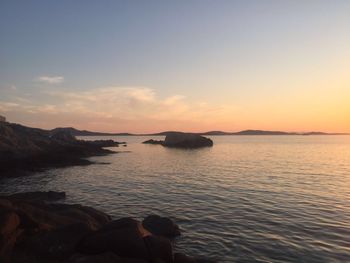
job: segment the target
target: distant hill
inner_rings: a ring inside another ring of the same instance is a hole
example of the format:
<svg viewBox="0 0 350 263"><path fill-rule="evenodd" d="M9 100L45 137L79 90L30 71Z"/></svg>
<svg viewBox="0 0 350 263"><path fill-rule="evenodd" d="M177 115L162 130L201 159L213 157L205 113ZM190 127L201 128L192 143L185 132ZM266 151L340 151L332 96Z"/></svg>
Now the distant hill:
<svg viewBox="0 0 350 263"><path fill-rule="evenodd" d="M285 132L279 131L273 131L255 130L243 130L245 131L235 132L237 133L232 133L232 135L296 135L296 133Z"/></svg>
<svg viewBox="0 0 350 263"><path fill-rule="evenodd" d="M211 131L200 133L194 133L200 135L215 136L219 135L221 136L230 135L287 135L349 135L346 133L336 133L314 132L305 132L301 133L291 132L276 131L256 130L242 130L244 131L235 132ZM157 133L145 134L120 133L110 133L98 132L83 130L79 130L72 127L66 127L62 128L56 128L50 131L53 133L60 131L68 132L74 136L164 136L175 133L179 131L166 131Z"/></svg>
<svg viewBox="0 0 350 263"><path fill-rule="evenodd" d="M51 130L51 132L56 133L54 132L62 131L69 132L71 135L76 136L131 136L134 134L126 133L110 133L96 132L84 130L79 130L72 127L61 127Z"/></svg>

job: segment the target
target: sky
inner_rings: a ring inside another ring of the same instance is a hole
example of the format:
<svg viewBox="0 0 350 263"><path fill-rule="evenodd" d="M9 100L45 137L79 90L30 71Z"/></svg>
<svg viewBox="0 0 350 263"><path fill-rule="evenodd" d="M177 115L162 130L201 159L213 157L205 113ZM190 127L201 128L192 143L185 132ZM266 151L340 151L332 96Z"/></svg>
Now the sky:
<svg viewBox="0 0 350 263"><path fill-rule="evenodd" d="M97 131L146 133L170 130L199 132L213 130L236 131L249 129L304 131L350 132L350 0L307 1L231 0L126 1L54 0L33 1L0 0L0 115L6 116L8 121L39 128L72 127Z"/></svg>

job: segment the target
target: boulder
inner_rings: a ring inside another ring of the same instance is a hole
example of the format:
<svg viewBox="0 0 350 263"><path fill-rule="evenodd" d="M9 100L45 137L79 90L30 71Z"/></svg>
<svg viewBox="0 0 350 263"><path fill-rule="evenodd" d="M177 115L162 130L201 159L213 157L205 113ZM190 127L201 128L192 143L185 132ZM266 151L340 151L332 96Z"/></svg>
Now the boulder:
<svg viewBox="0 0 350 263"><path fill-rule="evenodd" d="M173 259L172 246L169 240L160 237L152 236L147 230L143 228L141 223L131 218L123 218L121 219L112 221L97 231L92 233L81 240L77 247L77 252L84 254L98 254L111 252L123 258L130 258L141 259L150 262L156 262L173 263Z"/></svg>
<svg viewBox="0 0 350 263"><path fill-rule="evenodd" d="M143 227L149 231L153 234L170 238L173 238L181 235L179 226L172 221L171 219L157 215L149 215L144 219L142 223Z"/></svg>
<svg viewBox="0 0 350 263"><path fill-rule="evenodd" d="M75 253L76 246L81 239L92 232L90 228L84 224L78 223L62 227L49 231L38 234L33 236L27 237L20 245L20 253L28 255L31 255L31 258L40 259L48 259L63 260L68 258Z"/></svg>
<svg viewBox="0 0 350 263"><path fill-rule="evenodd" d="M89 235L82 239L77 248L80 253L89 254L99 254L107 252L112 252L122 257L128 257L132 256L136 258L148 259L148 253L147 249L143 240L143 234L140 230L139 224L136 220L129 218L124 218L112 221L97 231Z"/></svg>
<svg viewBox="0 0 350 263"><path fill-rule="evenodd" d="M10 262L10 260L13 248L15 244L17 237L20 233L20 230L17 229L20 223L20 220L17 214L13 212L6 209L1 209L0 212L0 262L4 262L5 263Z"/></svg>
<svg viewBox="0 0 350 263"><path fill-rule="evenodd" d="M156 262L173 263L174 261L173 251L171 242L167 239L162 237L151 235L144 237L144 241L147 247L151 262Z"/></svg>
<svg viewBox="0 0 350 263"><path fill-rule="evenodd" d="M192 148L209 147L213 146L213 141L210 139L197 134L177 132L167 133L165 140L163 144L163 146L169 147L182 148Z"/></svg>

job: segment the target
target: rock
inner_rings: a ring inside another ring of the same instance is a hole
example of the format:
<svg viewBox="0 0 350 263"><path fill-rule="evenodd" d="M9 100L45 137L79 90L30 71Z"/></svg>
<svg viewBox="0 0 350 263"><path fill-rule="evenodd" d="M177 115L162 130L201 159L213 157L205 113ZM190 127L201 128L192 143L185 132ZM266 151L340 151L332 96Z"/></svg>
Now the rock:
<svg viewBox="0 0 350 263"><path fill-rule="evenodd" d="M181 253L175 253L174 256L174 263L217 263L217 261L212 261L214 260L200 258L192 257L186 255Z"/></svg>
<svg viewBox="0 0 350 263"><path fill-rule="evenodd" d="M151 262L158 262L173 263L174 261L173 251L171 242L167 239L162 237L151 235L144 237L145 242L150 256Z"/></svg>
<svg viewBox="0 0 350 263"><path fill-rule="evenodd" d="M123 218L121 219L112 221L97 231L89 235L82 240L79 244L77 248L80 253L89 254L98 254L108 252L113 252L119 256L124 257L132 257L144 259L148 260L148 253L147 249L143 240L143 236L146 234L145 231L140 231L140 224L136 220L129 218Z"/></svg>
<svg viewBox="0 0 350 263"><path fill-rule="evenodd" d="M17 214L11 211L5 209L1 209L0 212L0 262L10 262L10 260L13 248L15 244L17 237L20 233L20 230L17 229L20 223L20 220Z"/></svg>
<svg viewBox="0 0 350 263"><path fill-rule="evenodd" d="M67 142L71 142L76 141L76 138L68 131L61 130L61 131L52 132L54 133L51 136L51 138L57 140Z"/></svg>
<svg viewBox="0 0 350 263"><path fill-rule="evenodd" d="M141 259L147 261L156 262L173 263L172 247L170 241L160 237L152 236L147 230L143 228L141 223L131 218L123 218L118 220L112 221L104 226L100 229L84 238L78 245L77 249L80 253L87 254L99 254L108 252L112 252L123 258L132 258Z"/></svg>
<svg viewBox="0 0 350 263"><path fill-rule="evenodd" d="M161 217L157 215L149 215L144 219L142 223L143 227L149 231L153 234L166 237L173 238L181 235L180 230L178 225L174 223L171 219L165 217Z"/></svg>
<svg viewBox="0 0 350 263"><path fill-rule="evenodd" d="M50 191L46 192L40 191L36 191L38 192L32 192L18 193L8 196L7 197L11 199L21 199L25 201L56 201L62 199L63 199L66 197L66 193L64 192L60 192Z"/></svg>
<svg viewBox="0 0 350 263"><path fill-rule="evenodd" d="M147 263L149 262L141 259L126 258L122 258L111 252L106 252L106 253L95 255L94 255L75 254L67 261L64 262L66 263L116 263Z"/></svg>
<svg viewBox="0 0 350 263"><path fill-rule="evenodd" d="M97 230L111 220L110 216L93 208L80 205L60 204L49 204L35 200L24 200L21 198L26 196L24 193L23 195L17 196L18 195L3 197L0 200L0 208L4 208L14 211L20 218L21 226L27 233L36 233L51 230L56 228L78 223L84 224L92 230ZM35 193L33 197L38 197ZM32 196L30 193L28 196Z"/></svg>
<svg viewBox="0 0 350 263"><path fill-rule="evenodd" d="M160 145L163 145L164 141L160 140L156 140L150 139L151 140L147 140L141 143L146 144Z"/></svg>
<svg viewBox="0 0 350 263"><path fill-rule="evenodd" d="M192 257L190 257L184 254L180 253L175 253L174 256L174 263L197 263L196 259Z"/></svg>
<svg viewBox="0 0 350 263"><path fill-rule="evenodd" d="M31 256L37 259L57 259L62 260L68 258L75 253L76 246L81 239L85 236L91 233L92 231L89 227L82 223L78 223L62 227L30 237L27 237L25 241L21 243L21 252Z"/></svg>
<svg viewBox="0 0 350 263"><path fill-rule="evenodd" d="M85 143L95 145L93 146L104 147L119 147L119 144L125 144L125 142L117 142L113 140L97 140L93 141L84 141Z"/></svg>
<svg viewBox="0 0 350 263"><path fill-rule="evenodd" d="M4 176L27 175L34 171L39 171L46 168L57 167L61 167L75 165L87 165L93 163L85 159L87 157L110 154L116 152L102 148L111 145L116 145L119 143L108 141L102 141L92 142L76 140L69 131L60 130L52 131L32 128L16 124L4 122L0 122L0 176Z"/></svg>
<svg viewBox="0 0 350 263"><path fill-rule="evenodd" d="M201 136L197 134L187 133L176 132L172 132L167 134L163 145L167 147L184 148L197 148L204 147L213 146L213 142L211 139Z"/></svg>

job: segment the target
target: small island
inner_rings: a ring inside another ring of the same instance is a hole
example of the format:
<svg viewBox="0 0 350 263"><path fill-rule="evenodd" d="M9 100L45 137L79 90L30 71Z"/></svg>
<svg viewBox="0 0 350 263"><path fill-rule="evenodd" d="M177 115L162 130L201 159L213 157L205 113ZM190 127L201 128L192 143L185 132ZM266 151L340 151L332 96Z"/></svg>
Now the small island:
<svg viewBox="0 0 350 263"><path fill-rule="evenodd" d="M170 132L172 133L167 133L167 134L164 141L151 139L143 142L144 144L148 144L161 145L165 147L176 148L183 148L188 149L195 148L208 147L212 147L214 142L210 139L205 137L198 134L190 133L174 132Z"/></svg>

